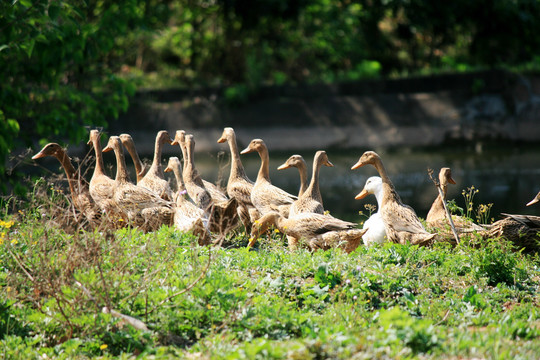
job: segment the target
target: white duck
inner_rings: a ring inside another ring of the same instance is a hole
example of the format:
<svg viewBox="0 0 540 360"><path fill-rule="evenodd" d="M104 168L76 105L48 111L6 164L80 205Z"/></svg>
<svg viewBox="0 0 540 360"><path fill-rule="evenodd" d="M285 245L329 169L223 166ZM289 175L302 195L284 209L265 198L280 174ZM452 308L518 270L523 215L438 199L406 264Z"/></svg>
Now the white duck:
<svg viewBox="0 0 540 360"><path fill-rule="evenodd" d="M384 223L380 213L381 203L383 191L382 179L376 175L367 179L363 189L355 198L357 200L365 198L367 195L372 194L376 197L377 203L377 212L373 213L370 217L364 224L363 229L367 229L366 233L363 236L364 245L381 244L386 241L386 232Z"/></svg>

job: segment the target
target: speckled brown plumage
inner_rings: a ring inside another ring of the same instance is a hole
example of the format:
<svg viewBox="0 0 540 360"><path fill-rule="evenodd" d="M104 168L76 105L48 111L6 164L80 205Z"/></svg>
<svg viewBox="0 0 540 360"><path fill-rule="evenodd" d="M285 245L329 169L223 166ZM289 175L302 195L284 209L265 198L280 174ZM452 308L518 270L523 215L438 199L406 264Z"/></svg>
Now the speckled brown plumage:
<svg viewBox="0 0 540 360"><path fill-rule="evenodd" d="M362 236L366 230L357 229L356 224L338 219L329 215L310 213L302 213L292 216L287 219L277 212L269 212L259 219L257 224L252 231L252 237L249 246L253 246L259 236L266 231L272 225L276 227L280 231L295 241L293 244L289 243L290 248L294 249L297 245L306 245L312 250L322 249L325 250L334 247L339 247L344 249L349 253L358 247L362 240Z"/></svg>
<svg viewBox="0 0 540 360"><path fill-rule="evenodd" d="M144 187L133 184L129 181L129 176L127 170L121 141L118 136L110 136L107 147L102 150L105 152L114 150L117 162L117 169L114 188L113 201L117 208L126 213L129 220L147 230L153 230L158 228L163 224L172 224L174 212L172 203L163 199L153 192Z"/></svg>
<svg viewBox="0 0 540 360"><path fill-rule="evenodd" d="M527 252L536 252L540 251L540 216L509 214L501 214L505 216L505 218L492 223L489 229L480 234L485 238L493 238L502 237L514 243L514 244L518 250L523 248Z"/></svg>

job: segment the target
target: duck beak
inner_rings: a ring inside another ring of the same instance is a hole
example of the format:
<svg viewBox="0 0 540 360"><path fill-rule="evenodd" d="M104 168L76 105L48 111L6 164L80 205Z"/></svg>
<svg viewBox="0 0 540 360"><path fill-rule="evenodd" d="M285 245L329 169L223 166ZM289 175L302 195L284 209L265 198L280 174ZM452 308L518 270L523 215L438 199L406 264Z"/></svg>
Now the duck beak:
<svg viewBox="0 0 540 360"><path fill-rule="evenodd" d="M328 160L325 164L325 166L332 167L334 167L334 165L329 161Z"/></svg>
<svg viewBox="0 0 540 360"><path fill-rule="evenodd" d="M108 152L113 150L114 149L110 146L108 145L101 151L104 152Z"/></svg>
<svg viewBox="0 0 540 360"><path fill-rule="evenodd" d="M448 183L452 184L456 184L455 180L451 177L448 178Z"/></svg>
<svg viewBox="0 0 540 360"><path fill-rule="evenodd" d="M173 143L172 139L171 139L169 134L167 132L167 138L165 140L168 144L173 145Z"/></svg>
<svg viewBox="0 0 540 360"><path fill-rule="evenodd" d="M354 170L361 167L365 165L366 164L364 164L359 160L358 162L354 164L351 168L351 170Z"/></svg>
<svg viewBox="0 0 540 360"><path fill-rule="evenodd" d="M33 156L32 159L37 159L47 156L44 153L40 152L39 153Z"/></svg>
<svg viewBox="0 0 540 360"><path fill-rule="evenodd" d="M538 198L534 198L534 199L530 201L530 202L525 205L528 206L529 206L534 204L540 201L540 199Z"/></svg>
<svg viewBox="0 0 540 360"><path fill-rule="evenodd" d="M92 139L89 139L88 143L87 141L87 145L91 145L92 143Z"/></svg>
<svg viewBox="0 0 540 360"><path fill-rule="evenodd" d="M286 169L290 167L287 163L285 163L281 165L276 169L278 170L282 170Z"/></svg>
<svg viewBox="0 0 540 360"><path fill-rule="evenodd" d="M369 194L367 190L363 189L359 194L355 196L355 200L359 200L364 198Z"/></svg>
<svg viewBox="0 0 540 360"><path fill-rule="evenodd" d="M240 154L246 154L251 152L253 151L248 145L248 147L241 151Z"/></svg>
<svg viewBox="0 0 540 360"><path fill-rule="evenodd" d="M250 237L249 242L247 246L248 249L252 248L255 243L256 243L257 239L257 237Z"/></svg>
<svg viewBox="0 0 540 360"><path fill-rule="evenodd" d="M227 140L223 137L220 137L217 141L217 143L223 143Z"/></svg>
<svg viewBox="0 0 540 360"><path fill-rule="evenodd" d="M168 172L172 171L172 168L169 166L167 166L164 170L164 172Z"/></svg>
<svg viewBox="0 0 540 360"><path fill-rule="evenodd" d="M178 145L179 143L179 142L176 138L169 144L174 145Z"/></svg>

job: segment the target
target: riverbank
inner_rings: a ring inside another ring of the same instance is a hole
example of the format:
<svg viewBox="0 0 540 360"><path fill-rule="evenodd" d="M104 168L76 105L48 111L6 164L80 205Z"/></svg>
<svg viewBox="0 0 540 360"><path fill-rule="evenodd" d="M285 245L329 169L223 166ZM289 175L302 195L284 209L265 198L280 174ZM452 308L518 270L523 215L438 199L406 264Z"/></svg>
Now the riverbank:
<svg viewBox="0 0 540 360"><path fill-rule="evenodd" d="M154 137L148 135L163 129L173 132L179 128L195 135L198 151L215 151L222 148L216 142L225 126L235 127L240 144L245 145L251 138L263 138L272 150L309 150L324 149L428 147L459 143L480 144L487 141L526 142L540 142L540 75L525 76L503 71L488 71L475 73L432 76L395 80L371 80L332 85L264 87L240 102L232 102L223 89L208 89L196 91L171 90L163 91L139 91L128 111L110 124L109 133L114 134L124 132L132 133L141 154L153 152Z"/></svg>

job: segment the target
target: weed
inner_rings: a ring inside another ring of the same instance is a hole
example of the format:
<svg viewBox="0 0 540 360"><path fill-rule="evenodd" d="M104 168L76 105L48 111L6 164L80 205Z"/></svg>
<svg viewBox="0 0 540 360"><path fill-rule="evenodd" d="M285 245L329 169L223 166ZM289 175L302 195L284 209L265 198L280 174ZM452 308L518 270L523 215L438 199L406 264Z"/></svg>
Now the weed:
<svg viewBox="0 0 540 360"><path fill-rule="evenodd" d="M540 351L540 330L538 256L512 251L511 244L500 240L471 237L458 245L438 244L429 248L396 244L360 248L350 255L338 250L310 252L302 249L294 252L285 250L283 234L272 233L255 251L245 250L246 236L240 232L227 237L227 248L198 246L195 237L165 226L149 234L134 228L90 230L65 224L75 224L65 197L42 187L36 190L34 207L21 207L12 201L0 217L4 241L0 245L0 353L5 358L152 358L161 359L189 357L228 359L245 358L454 358L489 357L534 359Z"/></svg>

